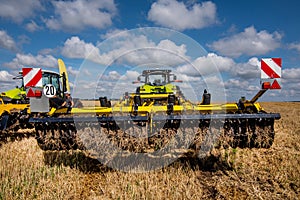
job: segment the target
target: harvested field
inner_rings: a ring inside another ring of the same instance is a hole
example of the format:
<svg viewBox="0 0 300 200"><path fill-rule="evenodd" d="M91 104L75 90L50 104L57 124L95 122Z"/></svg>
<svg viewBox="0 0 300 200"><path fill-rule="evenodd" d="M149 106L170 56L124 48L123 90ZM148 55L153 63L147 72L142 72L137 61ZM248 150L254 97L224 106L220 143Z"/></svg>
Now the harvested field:
<svg viewBox="0 0 300 200"><path fill-rule="evenodd" d="M280 112L282 117L279 121L275 121L275 140L273 146L268 149L239 149L241 148L223 150L215 155L201 160L184 158L162 169L145 173L127 173L113 170L86 156L81 151L65 152L51 152L46 153L41 150L33 137L24 137L0 143L0 199L201 199L297 199L300 195L300 103L289 102L289 103L276 102L272 103L261 103L267 112Z"/></svg>

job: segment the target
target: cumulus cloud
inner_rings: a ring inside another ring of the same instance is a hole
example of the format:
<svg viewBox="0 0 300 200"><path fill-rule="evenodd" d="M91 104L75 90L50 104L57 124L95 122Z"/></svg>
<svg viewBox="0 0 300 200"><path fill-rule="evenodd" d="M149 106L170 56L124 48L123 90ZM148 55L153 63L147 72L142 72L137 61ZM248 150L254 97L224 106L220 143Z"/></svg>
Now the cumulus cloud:
<svg viewBox="0 0 300 200"><path fill-rule="evenodd" d="M111 71L107 74L109 75L103 75L101 78L102 81L116 81L120 79L121 75L116 71Z"/></svg>
<svg viewBox="0 0 300 200"><path fill-rule="evenodd" d="M148 20L152 21L157 24L166 27L178 30L193 29L199 29L210 25L216 23L217 19L216 14L216 5L210 1L204 2L201 4L196 3L190 6L185 5L183 2L179 2L175 0L159 0L151 5L151 8L148 13Z"/></svg>
<svg viewBox="0 0 300 200"><path fill-rule="evenodd" d="M42 67L53 68L57 68L57 59L55 58L51 55L40 55L40 54L35 56L31 54L23 54L17 53L15 58L10 62L8 63L4 63L4 66L8 67L12 69L19 69L23 67Z"/></svg>
<svg viewBox="0 0 300 200"><path fill-rule="evenodd" d="M95 65L91 65L91 69L81 68L82 72L86 71L88 75L84 75L83 79L88 78L87 82L97 82L97 84L85 84L83 90L79 89L78 82L76 84L78 91L84 91L85 95L97 95L108 96L113 95L114 98L118 98L126 91L134 91L136 87L130 83L138 78L139 73L143 67L149 67L150 63L166 67L171 67L178 78L185 81L180 87L186 87L185 90L191 94L195 93L198 98L199 91L203 91L204 88L208 88L216 99L220 93L226 91L228 100L237 100L240 96L253 97L260 88L260 61L257 57L253 57L243 62L235 62L232 58L214 53L209 53L205 56L194 58L188 57L188 47L183 44L177 44L170 39L152 40L145 35L135 35L131 33L125 32L123 37L114 37L109 45L99 46L86 42L75 36L67 39L62 50L64 56L75 58L90 58L91 51L94 52ZM296 76L300 77L297 69L286 70L282 73L286 80L291 79L296 83ZM98 63L105 65L110 64L114 67L109 71L105 71L105 75L100 78L99 75L103 72L95 73ZM174 62L177 56L187 58L178 62ZM118 64L124 64L125 68L117 71L116 67L122 66ZM282 90L296 90L288 86ZM186 64L186 60L191 64Z"/></svg>
<svg viewBox="0 0 300 200"><path fill-rule="evenodd" d="M282 70L282 78L287 82L299 82L300 84L300 68L289 68L291 69L286 69Z"/></svg>
<svg viewBox="0 0 300 200"><path fill-rule="evenodd" d="M55 11L55 16L51 18L45 19L46 26L51 29L58 30L63 30L73 32L82 30L88 27L91 27L99 29L103 29L112 24L112 19L115 15L117 11L116 5L113 0L92 1L86 0L77 0L73 1L53 1L52 3L54 7Z"/></svg>
<svg viewBox="0 0 300 200"><path fill-rule="evenodd" d="M196 58L195 60L190 63L192 64L188 64L181 66L180 65L177 69L178 72L191 76L203 76L207 75L211 73L218 73L224 71L230 71L231 68L234 67L235 63L231 58L219 56L218 55L213 53L210 53L206 55L208 56L204 56Z"/></svg>
<svg viewBox="0 0 300 200"><path fill-rule="evenodd" d="M255 56L254 58L250 58L247 62L243 63L236 63L236 64L229 75L229 79L224 82L225 87L228 95L228 99L236 99L242 96L246 96L247 98L251 98L259 91L261 87L260 82L260 61ZM300 81L300 68L288 68L282 70L282 77L279 81L282 88L281 90L272 90L262 97L263 100L274 101L299 100L300 92L299 93Z"/></svg>
<svg viewBox="0 0 300 200"><path fill-rule="evenodd" d="M99 56L99 49L95 47L92 43L87 43L83 40L76 36L73 36L65 41L64 46L63 46L61 51L62 55L71 58L84 58L88 57L91 53L94 53L96 57Z"/></svg>
<svg viewBox="0 0 300 200"><path fill-rule="evenodd" d="M186 74L181 73L176 70L176 71L173 73L177 75L177 79L180 80L182 80L184 82L190 82L201 81L201 77L190 76Z"/></svg>
<svg viewBox="0 0 300 200"><path fill-rule="evenodd" d="M232 66L231 71L231 73L232 75L243 79L247 79L256 78L260 77L260 62L257 57L252 57L254 58L250 58L246 63L238 63Z"/></svg>
<svg viewBox="0 0 300 200"><path fill-rule="evenodd" d="M0 78L1 82L12 82L15 81L11 78L15 77L7 71L3 70L1 70L0 73Z"/></svg>
<svg viewBox="0 0 300 200"><path fill-rule="evenodd" d="M12 78L16 76L12 75L14 74L5 70L0 70L0 92L2 92L12 89L13 87L21 84L20 80L15 80Z"/></svg>
<svg viewBox="0 0 300 200"><path fill-rule="evenodd" d="M173 65L178 64L184 62L184 59L189 59L186 55L187 48L184 44L180 45L176 45L173 41L167 39L159 41L158 44L152 41L143 35L136 36L128 34L116 39L111 41L110 45L110 49L102 53L99 48L93 45L92 43L88 43L76 36L67 39L62 48L61 53L65 56L71 58L79 58L88 59L101 64L107 65L113 63L124 63L135 66L144 64L155 63L159 63L163 65Z"/></svg>
<svg viewBox="0 0 300 200"><path fill-rule="evenodd" d="M13 38L9 35L8 35L6 31L0 30L0 48L3 48L8 50L15 51L18 49L16 44Z"/></svg>
<svg viewBox="0 0 300 200"><path fill-rule="evenodd" d="M36 10L37 11L42 10L44 9L41 3L41 1L33 0L1 0L0 3L1 4L0 9L0 17L1 17L13 20L15 22L20 23L25 19L34 16Z"/></svg>
<svg viewBox="0 0 300 200"><path fill-rule="evenodd" d="M246 28L243 32L227 37L223 38L210 44L209 47L223 55L228 56L234 57L238 57L242 55L251 55L249 56L258 55L262 55L274 50L280 46L280 42L282 35L277 32L269 33L268 31L264 30L258 32L253 26Z"/></svg>
<svg viewBox="0 0 300 200"><path fill-rule="evenodd" d="M139 73L136 71L134 71L128 70L125 75L126 79L130 80L134 80L138 77Z"/></svg>
<svg viewBox="0 0 300 200"><path fill-rule="evenodd" d="M163 66L173 66L185 62L185 59L188 59L188 56L186 54L186 45L182 44L177 46L173 41L167 39L159 41L158 45L144 37L137 37L133 44L130 40L125 42L122 48L113 51L113 57L117 59L117 62L127 63L133 65L137 65L135 66L146 64L159 64ZM136 50L129 52L126 48L125 43L131 45ZM122 57L117 57L122 54Z"/></svg>
<svg viewBox="0 0 300 200"><path fill-rule="evenodd" d="M282 92L281 100L294 100L299 101L300 95L300 89L299 91L300 85L300 68L290 68L288 69L284 69L282 70L281 87L282 85L281 94Z"/></svg>
<svg viewBox="0 0 300 200"><path fill-rule="evenodd" d="M247 89L249 85L249 82L244 80L241 80L232 78L230 79L226 81L225 81L224 85L226 88L230 88Z"/></svg>
<svg viewBox="0 0 300 200"><path fill-rule="evenodd" d="M250 97L254 96L256 92L260 89L260 62L258 58L254 57L245 62L235 62L232 58L220 56L214 53L210 53L206 56L198 57L188 65L182 65L177 68L175 73L180 74L179 78L180 77L185 76L185 81L196 82L197 85L193 84L195 88L200 87L205 87L210 88L212 94L217 95L221 92L225 90L227 94L227 100L231 101L237 99L242 95L246 95Z"/></svg>

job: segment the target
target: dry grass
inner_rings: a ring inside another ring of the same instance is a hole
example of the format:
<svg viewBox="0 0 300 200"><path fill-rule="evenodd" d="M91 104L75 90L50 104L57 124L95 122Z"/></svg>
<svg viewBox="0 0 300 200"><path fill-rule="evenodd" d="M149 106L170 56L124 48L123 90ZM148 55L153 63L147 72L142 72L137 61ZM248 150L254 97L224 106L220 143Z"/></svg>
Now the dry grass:
<svg viewBox="0 0 300 200"><path fill-rule="evenodd" d="M128 173L112 170L84 156L79 152L62 153L56 152L44 154L38 147L34 138L26 138L20 141L10 142L0 145L0 199L201 199L297 199L300 194L300 107L300 103L261 103L267 111L281 112L282 119L276 122L275 127L276 133L274 145L269 149L230 149L222 152L220 157L213 162L207 163L197 160L182 160L160 170L144 173Z"/></svg>

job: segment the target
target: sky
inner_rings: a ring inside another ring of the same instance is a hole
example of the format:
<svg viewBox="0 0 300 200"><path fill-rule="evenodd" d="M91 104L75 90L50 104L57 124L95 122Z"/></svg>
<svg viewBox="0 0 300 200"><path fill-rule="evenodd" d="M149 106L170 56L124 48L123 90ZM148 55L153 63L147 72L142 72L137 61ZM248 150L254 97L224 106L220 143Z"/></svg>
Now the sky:
<svg viewBox="0 0 300 200"><path fill-rule="evenodd" d="M14 87L19 84L12 78L18 74L22 67L38 67L58 72L57 58L63 59L67 67L73 96L83 98L97 98L101 96L116 98L126 91L133 92L137 86L132 83L143 69L152 68L169 68L184 82L179 85L185 94L192 99L198 100L202 95L203 89L207 88L215 100L237 101L243 95L249 100L260 90L260 59L265 58L282 58L282 67L281 90L270 90L262 97L260 101L300 101L300 24L297 20L300 16L300 2L296 0L283 1L279 0L255 0L251 1L221 0L208 1L192 0L181 1L171 0L81 0L65 1L43 0L0 0L0 91L5 91Z"/></svg>

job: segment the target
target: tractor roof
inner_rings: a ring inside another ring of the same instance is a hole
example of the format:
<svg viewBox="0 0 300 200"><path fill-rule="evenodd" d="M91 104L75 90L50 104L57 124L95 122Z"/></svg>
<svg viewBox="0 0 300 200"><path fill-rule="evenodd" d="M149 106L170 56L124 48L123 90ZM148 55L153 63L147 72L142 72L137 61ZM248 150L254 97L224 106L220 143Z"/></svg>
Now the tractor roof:
<svg viewBox="0 0 300 200"><path fill-rule="evenodd" d="M150 70L144 70L142 73L143 76L150 74L170 74L171 72L171 70L163 70L157 69L154 69Z"/></svg>

